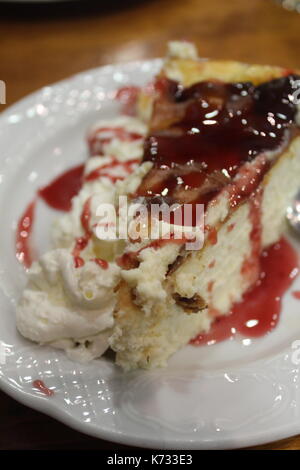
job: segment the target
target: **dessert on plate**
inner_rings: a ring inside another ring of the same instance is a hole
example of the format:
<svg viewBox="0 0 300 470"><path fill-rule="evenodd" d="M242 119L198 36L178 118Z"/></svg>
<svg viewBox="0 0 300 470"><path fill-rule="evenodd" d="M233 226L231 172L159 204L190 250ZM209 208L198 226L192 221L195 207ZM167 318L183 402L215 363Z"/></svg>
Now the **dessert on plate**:
<svg viewBox="0 0 300 470"><path fill-rule="evenodd" d="M222 325L222 318L235 320L235 332L242 334L247 330L244 319L254 319L246 314L245 298L252 301L250 311L254 311L253 297L261 298L258 288L270 296L271 288L274 302L269 304L262 320L266 332L276 325L278 313L278 295L283 293L283 284L278 281L265 283L267 264L274 267L271 258L280 262L281 250L289 250L284 241L278 244L284 230L286 208L298 188L300 165L299 113L295 96L297 82L300 78L297 73L278 67L251 65L230 61L199 60L193 43L172 41L160 72L151 83L140 89L133 87L122 88L117 94L127 114L97 122L88 133L90 156L82 169L82 187L72 200L71 209L58 219L53 226L53 249L34 261L28 271L28 280L17 309L17 326L21 334L34 341L63 349L75 360L86 361L100 356L109 348L116 352L116 363L125 370L164 366L171 355L191 341L201 343L218 324ZM125 202L129 207L148 208L152 205L175 205L171 219L146 217L149 228L159 223L159 237L154 240L143 228L146 221L135 214L127 221L128 237L119 232ZM178 225L174 218L188 205L192 208L187 222L179 217L183 235L176 237ZM98 207L115 207L117 218L105 219ZM280 276L291 280L297 270L286 269ZM114 230L117 225L119 230L116 237L104 237L104 230ZM27 258L22 244L17 247L19 259ZM190 249L188 241L199 241L196 249ZM203 209L201 221L197 217L197 206ZM255 328L248 334L259 335Z"/></svg>

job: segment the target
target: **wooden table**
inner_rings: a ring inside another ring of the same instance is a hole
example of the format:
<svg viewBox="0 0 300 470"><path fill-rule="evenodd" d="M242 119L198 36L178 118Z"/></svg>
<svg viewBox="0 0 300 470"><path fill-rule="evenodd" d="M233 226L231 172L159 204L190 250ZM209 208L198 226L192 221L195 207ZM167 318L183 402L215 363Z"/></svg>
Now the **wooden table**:
<svg viewBox="0 0 300 470"><path fill-rule="evenodd" d="M7 106L25 95L43 86L85 69L113 62L121 62L158 56L164 53L166 41L171 38L187 38L196 42L202 56L217 58L229 58L251 62L277 64L290 68L300 68L300 15L284 10L269 0L174 0L120 1L110 0L91 3L85 0L69 4L38 7L0 6L0 78L7 84ZM122 446L86 437L43 415L26 408L0 393L0 449L66 449L70 448L93 449L122 449ZM300 436L261 447L271 449L300 449Z"/></svg>

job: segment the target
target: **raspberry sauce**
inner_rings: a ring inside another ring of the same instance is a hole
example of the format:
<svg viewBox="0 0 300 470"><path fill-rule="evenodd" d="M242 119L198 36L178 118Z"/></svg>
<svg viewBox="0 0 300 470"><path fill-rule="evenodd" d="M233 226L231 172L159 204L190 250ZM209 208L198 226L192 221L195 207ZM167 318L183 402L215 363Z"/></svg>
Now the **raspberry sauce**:
<svg viewBox="0 0 300 470"><path fill-rule="evenodd" d="M54 391L50 389L46 386L42 380L34 380L32 384L34 388L38 389L41 392L45 395L49 397L54 395Z"/></svg>
<svg viewBox="0 0 300 470"><path fill-rule="evenodd" d="M170 238L166 239L159 239L151 241L150 243L135 251L130 251L126 252L122 255L116 259L117 264L124 270L128 270L133 269L138 267L140 262L138 259L139 254L145 249L152 248L156 250L170 243L180 245L184 244L186 242L192 242L184 237L179 239L174 237L174 234L170 233Z"/></svg>
<svg viewBox="0 0 300 470"><path fill-rule="evenodd" d="M123 142L129 142L139 140L144 137L140 134L135 132L131 132L127 131L124 127L102 127L98 128L91 132L88 138L88 144L91 157L92 156L99 155L103 155L104 151L103 146L111 142L115 138Z"/></svg>
<svg viewBox="0 0 300 470"><path fill-rule="evenodd" d="M46 186L40 189L37 194L51 207L56 210L67 211L71 209L72 198L80 191L84 179L83 175L84 169L84 165L82 164L68 170L56 178ZM26 209L24 213L19 220L16 235L16 258L26 267L30 267L33 260L30 239L34 217L35 202L32 202ZM120 162L114 158L109 164L104 165L90 173L85 178L86 181L92 181L102 177L107 177L113 182L123 179L130 174L139 162L139 159L132 159L125 162ZM79 254L84 248L83 238L87 243L91 235L90 220L91 216L90 209L90 199L88 199L84 205L81 217L81 223L86 235L76 241L74 251L74 260L76 268L81 266L85 263ZM124 172L124 176L114 176L109 172L114 169L119 169Z"/></svg>
<svg viewBox="0 0 300 470"><path fill-rule="evenodd" d="M84 231L84 236L76 238L74 247L72 253L74 260L74 264L76 268L84 266L84 259L80 255L82 251L86 248L92 235L92 232L90 227L91 213L91 196L84 203L80 218L81 224Z"/></svg>
<svg viewBox="0 0 300 470"><path fill-rule="evenodd" d="M105 270L108 269L109 265L109 263L105 260L100 258L96 258L91 261L93 261L100 267Z"/></svg>
<svg viewBox="0 0 300 470"><path fill-rule="evenodd" d="M52 182L37 192L37 196L42 198L49 206L55 209L63 211L69 211L71 208L71 200L79 191L82 185L84 165L79 165L65 172L52 181ZM27 207L19 220L16 232L16 256L19 262L27 268L30 267L34 259L31 238L34 219L36 201L32 201ZM82 222L85 222L85 216L83 216Z"/></svg>
<svg viewBox="0 0 300 470"><path fill-rule="evenodd" d="M84 264L84 260L80 255L82 251L86 248L90 239L90 233L86 235L81 237L76 238L74 247L72 251L72 253L74 260L74 264L76 268L82 267Z"/></svg>
<svg viewBox="0 0 300 470"><path fill-rule="evenodd" d="M100 177L104 177L109 178L112 183L115 183L116 181L125 179L134 169L135 167L140 161L139 159L131 159L124 162L119 161L115 158L112 158L112 161L95 169L85 176L85 181L93 181L99 179ZM112 174L110 170L116 169L123 173L123 175L120 174L116 175Z"/></svg>
<svg viewBox="0 0 300 470"><path fill-rule="evenodd" d="M92 235L91 226L90 228L91 216L91 197L89 197L84 203L80 218L81 224L83 229L85 233L85 235L90 236Z"/></svg>
<svg viewBox="0 0 300 470"><path fill-rule="evenodd" d="M251 285L257 280L259 276L260 266L260 254L262 249L261 242L262 235L261 212L261 206L263 194L262 188L258 188L251 196L249 199L249 220L252 226L251 231L249 235L251 248L248 257L246 257L242 265L241 269L241 273L247 280L249 285Z"/></svg>
<svg viewBox="0 0 300 470"><path fill-rule="evenodd" d="M258 280L250 290L244 294L243 299L234 305L229 315L216 318L208 333L199 335L190 342L194 345L213 344L238 335L246 337L261 337L275 328L280 318L282 297L286 291L290 286L298 273L298 258L297 254L290 244L283 238L279 242L271 246L262 252L260 256L260 272ZM212 312L216 315L218 312Z"/></svg>
<svg viewBox="0 0 300 470"><path fill-rule="evenodd" d="M122 87L117 90L115 98L120 102L121 106L121 110L122 114L132 116L136 115L136 111L138 96L141 89L137 86L125 86L123 87Z"/></svg>
<svg viewBox="0 0 300 470"><path fill-rule="evenodd" d="M44 187L39 190L38 195L51 207L58 210L65 211L69 211L71 208L71 200L79 191L81 189L83 177L84 165L81 164L65 172L52 181L51 183Z"/></svg>

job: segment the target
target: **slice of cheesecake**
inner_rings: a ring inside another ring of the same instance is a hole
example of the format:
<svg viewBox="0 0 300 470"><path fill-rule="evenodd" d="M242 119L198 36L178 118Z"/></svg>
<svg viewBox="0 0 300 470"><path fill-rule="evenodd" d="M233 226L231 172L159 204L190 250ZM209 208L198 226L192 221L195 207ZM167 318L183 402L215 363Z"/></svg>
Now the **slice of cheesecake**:
<svg viewBox="0 0 300 470"><path fill-rule="evenodd" d="M229 61L201 61L196 59L193 46L186 45L183 59L179 43L172 44L170 56L152 85L139 96L140 115L148 122L149 130L145 145L143 161L150 168L131 198L149 204L156 201L184 204L203 204L205 208L205 223L204 244L201 249L192 251L186 249L185 243L172 240L162 243L145 240L129 243L118 263L122 268L115 314L115 325L110 344L116 355L116 362L126 370L164 366L168 357L201 332L208 331L215 318L228 314L234 303L239 302L258 279L260 255L263 249L279 239L284 229L286 207L298 188L300 179L300 138L294 87L300 76L277 67L250 65Z"/></svg>

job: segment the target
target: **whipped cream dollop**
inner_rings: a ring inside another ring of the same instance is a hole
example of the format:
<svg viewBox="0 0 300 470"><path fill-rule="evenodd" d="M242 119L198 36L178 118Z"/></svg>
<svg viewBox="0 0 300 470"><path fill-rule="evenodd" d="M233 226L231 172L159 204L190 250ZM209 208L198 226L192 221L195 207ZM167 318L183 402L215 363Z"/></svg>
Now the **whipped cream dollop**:
<svg viewBox="0 0 300 470"><path fill-rule="evenodd" d="M78 195L73 198L71 211L57 218L53 225L52 234L52 239L54 247L58 247L70 248L73 244L75 238L83 235L83 231L80 218L85 201L89 198L93 198L92 204L95 208L96 203L114 203L115 199L116 184L120 182L125 183L131 171L138 166L138 160L142 159L144 138L147 132L147 126L140 120L132 117L124 116L120 116L113 119L97 121L89 131L87 137L91 151L98 150L102 155L95 155L91 158L87 159L84 170L85 180L83 185ZM136 163L128 166L124 165L127 161L136 161ZM92 179L88 178L94 173L99 171L98 176ZM93 209L91 214L96 214Z"/></svg>
<svg viewBox="0 0 300 470"><path fill-rule="evenodd" d="M118 240L102 240L96 237L95 228L99 219L95 216L100 203L117 205L117 194L122 193L127 194L138 186L146 171L152 164L146 163L141 171L138 163L142 156L144 137L147 131L146 124L135 118L122 116L113 119L99 121L90 129L87 138L92 157L87 159L84 170L84 182L77 196L73 198L71 211L59 217L55 222L52 229L52 238L54 249L48 252L32 265L28 272L28 282L21 296L17 309L17 328L24 337L39 343L65 349L70 358L83 362L101 356L108 347L108 340L112 333L112 328L114 324L113 313L116 301L115 288L120 280L120 269L114 261L120 250ZM88 241L85 248L80 251L82 266L76 266L74 262L74 247L78 238L86 236L86 229L82 224L83 208L88 200L90 209ZM102 265L94 260L100 258L107 260ZM137 175L129 177L135 170Z"/></svg>
<svg viewBox="0 0 300 470"><path fill-rule="evenodd" d="M115 263L108 263L105 270L94 261L88 261L81 267L75 269L73 256L65 249L55 249L42 256L38 262L34 262L28 273L28 283L21 297L17 310L17 327L20 333L27 338L40 343L47 343L53 346L65 349L68 355L76 360L85 361L101 356L108 347L108 341L113 323L113 312L115 304L115 298L114 289L119 280L119 273L120 269Z"/></svg>

